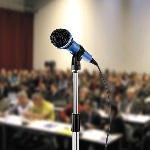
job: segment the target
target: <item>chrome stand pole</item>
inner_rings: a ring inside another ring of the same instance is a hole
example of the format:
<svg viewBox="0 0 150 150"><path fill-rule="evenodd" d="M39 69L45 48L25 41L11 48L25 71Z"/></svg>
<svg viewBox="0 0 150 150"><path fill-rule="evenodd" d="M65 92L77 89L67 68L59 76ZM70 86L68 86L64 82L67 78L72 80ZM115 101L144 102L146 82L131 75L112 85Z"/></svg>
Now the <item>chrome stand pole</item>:
<svg viewBox="0 0 150 150"><path fill-rule="evenodd" d="M74 70L73 75L73 115L72 113L73 117L72 118L76 116L77 115L78 116L79 115L78 112L78 72L75 72ZM75 131L76 132L72 131L72 150L79 150L79 132ZM73 124L77 125L75 122ZM74 119L73 121L75 121Z"/></svg>
<svg viewBox="0 0 150 150"><path fill-rule="evenodd" d="M79 60L77 55L73 55L72 60L72 64L71 68L73 73L73 106L72 121L72 150L79 150L79 140L80 124L80 116L78 112L78 70L82 69L81 68L80 64L80 60Z"/></svg>

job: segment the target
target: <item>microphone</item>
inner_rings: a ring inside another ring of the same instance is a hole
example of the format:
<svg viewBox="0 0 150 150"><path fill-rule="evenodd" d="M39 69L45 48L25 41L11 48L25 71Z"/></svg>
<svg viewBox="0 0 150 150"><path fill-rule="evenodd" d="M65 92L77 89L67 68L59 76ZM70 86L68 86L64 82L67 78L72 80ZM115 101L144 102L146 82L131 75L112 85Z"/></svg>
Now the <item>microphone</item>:
<svg viewBox="0 0 150 150"><path fill-rule="evenodd" d="M81 58L82 59L93 64L97 66L101 77L102 77L102 79L107 95L107 97L109 105L109 127L107 133L106 139L105 150L107 150L109 134L110 134L111 118L111 104L109 96L109 93L105 79L100 68L98 64L92 57L92 55L91 55L80 45L74 41L72 36L70 32L68 30L64 29L58 29L54 30L51 34L50 39L52 44L56 47L60 49L67 49L71 54L76 55L80 62Z"/></svg>
<svg viewBox="0 0 150 150"><path fill-rule="evenodd" d="M78 54L79 58L85 60L87 62L89 62L97 66L98 65L96 61L92 58L92 55L91 55L80 45L74 41L72 36L70 32L68 30L64 29L58 29L54 30L51 34L50 39L52 44L56 47L60 49L67 49L70 53L74 55L74 54Z"/></svg>

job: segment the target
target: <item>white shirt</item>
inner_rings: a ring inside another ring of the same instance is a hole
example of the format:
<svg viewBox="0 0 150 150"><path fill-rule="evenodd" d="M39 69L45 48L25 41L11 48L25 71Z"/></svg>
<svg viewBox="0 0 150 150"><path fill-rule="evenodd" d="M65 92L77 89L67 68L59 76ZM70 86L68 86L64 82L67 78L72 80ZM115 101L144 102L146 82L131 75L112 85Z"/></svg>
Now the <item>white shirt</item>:
<svg viewBox="0 0 150 150"><path fill-rule="evenodd" d="M33 102L30 100L28 100L28 103L24 106L18 105L18 104L11 109L10 110L9 112L12 113L16 110L19 116L20 115L21 115L25 112L29 111L33 106Z"/></svg>

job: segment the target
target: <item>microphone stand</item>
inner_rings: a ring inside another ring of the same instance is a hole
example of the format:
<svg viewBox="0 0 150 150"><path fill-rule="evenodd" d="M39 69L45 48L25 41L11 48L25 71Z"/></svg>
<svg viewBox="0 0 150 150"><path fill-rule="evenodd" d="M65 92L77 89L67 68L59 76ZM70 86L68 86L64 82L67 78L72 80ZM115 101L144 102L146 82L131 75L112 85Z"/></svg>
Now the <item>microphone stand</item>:
<svg viewBox="0 0 150 150"><path fill-rule="evenodd" d="M81 70L81 66L80 63L81 59L78 54L74 54L72 58L71 71L72 69L73 77L73 106L72 121L72 130L71 128L72 132L72 150L79 150L79 140L80 124L80 116L78 112L78 70Z"/></svg>

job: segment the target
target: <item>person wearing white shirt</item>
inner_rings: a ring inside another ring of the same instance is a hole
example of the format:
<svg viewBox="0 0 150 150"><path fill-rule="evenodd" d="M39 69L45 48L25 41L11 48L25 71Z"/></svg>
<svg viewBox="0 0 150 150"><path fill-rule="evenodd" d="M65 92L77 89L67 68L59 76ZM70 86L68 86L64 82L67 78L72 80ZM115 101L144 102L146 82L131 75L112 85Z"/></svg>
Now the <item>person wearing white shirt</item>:
<svg viewBox="0 0 150 150"><path fill-rule="evenodd" d="M15 114L20 116L24 114L26 112L30 110L33 106L33 102L30 100L28 98L27 94L23 91L19 92L17 95L17 99L18 101L16 105L11 108L10 107L9 113L11 114Z"/></svg>

